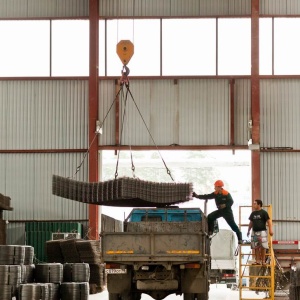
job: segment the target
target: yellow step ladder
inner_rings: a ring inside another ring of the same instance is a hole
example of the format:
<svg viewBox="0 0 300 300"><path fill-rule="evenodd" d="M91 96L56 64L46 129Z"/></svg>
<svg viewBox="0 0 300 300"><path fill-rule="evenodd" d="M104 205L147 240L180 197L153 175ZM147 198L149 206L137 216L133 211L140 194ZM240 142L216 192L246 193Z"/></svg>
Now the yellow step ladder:
<svg viewBox="0 0 300 300"><path fill-rule="evenodd" d="M274 300L275 284L275 258L272 245L272 238L268 233L268 241L269 249L267 254L266 252L266 265L254 265L249 262L250 257L254 258L255 256L250 243L245 243L240 245L239 250L239 300L246 300L265 299ZM241 232L243 226L248 228L249 222L247 224L243 224L242 221L243 211L245 217L245 213L246 207L248 212L247 221L252 211L252 206L239 206L239 228ZM263 207L268 213L271 220L272 220L272 205L264 206ZM262 293L262 298L256 298L261 295L261 291L266 293ZM246 249L249 250L249 254L245 252ZM244 280L242 279L246 279L246 284L243 284ZM253 297L255 292L256 296ZM247 296L244 295L247 293Z"/></svg>

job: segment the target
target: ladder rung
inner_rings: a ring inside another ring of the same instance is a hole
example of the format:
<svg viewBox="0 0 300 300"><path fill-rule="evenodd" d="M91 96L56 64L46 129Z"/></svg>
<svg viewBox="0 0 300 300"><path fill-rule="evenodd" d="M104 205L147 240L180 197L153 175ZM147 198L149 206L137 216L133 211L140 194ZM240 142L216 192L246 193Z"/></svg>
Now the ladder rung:
<svg viewBox="0 0 300 300"><path fill-rule="evenodd" d="M256 275L244 275L240 277L243 278L271 278L271 276L266 275L262 276Z"/></svg>
<svg viewBox="0 0 300 300"><path fill-rule="evenodd" d="M250 286L244 287L246 286L242 286L242 289L248 288L246 289L250 288L249 289L254 291L257 290L271 290L271 287L262 287Z"/></svg>
<svg viewBox="0 0 300 300"><path fill-rule="evenodd" d="M239 298L242 300L256 300L259 298ZM262 298L265 300L272 300L272 298Z"/></svg>

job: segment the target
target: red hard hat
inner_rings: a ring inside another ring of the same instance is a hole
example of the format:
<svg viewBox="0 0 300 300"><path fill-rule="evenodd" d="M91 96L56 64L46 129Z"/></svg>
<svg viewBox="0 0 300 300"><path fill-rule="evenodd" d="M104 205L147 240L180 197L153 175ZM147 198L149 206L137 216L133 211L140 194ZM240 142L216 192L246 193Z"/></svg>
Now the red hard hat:
<svg viewBox="0 0 300 300"><path fill-rule="evenodd" d="M214 186L221 187L225 186L224 185L223 181L221 180L217 180L214 184Z"/></svg>

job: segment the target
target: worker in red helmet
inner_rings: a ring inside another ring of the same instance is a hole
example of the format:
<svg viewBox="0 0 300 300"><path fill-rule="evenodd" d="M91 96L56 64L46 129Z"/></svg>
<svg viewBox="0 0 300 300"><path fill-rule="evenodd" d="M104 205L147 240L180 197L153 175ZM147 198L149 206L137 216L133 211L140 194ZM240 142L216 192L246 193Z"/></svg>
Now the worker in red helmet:
<svg viewBox="0 0 300 300"><path fill-rule="evenodd" d="M217 180L214 185L215 191L209 194L199 195L193 192L193 197L206 200L211 199L215 199L215 202L218 209L207 215L208 223L208 227L209 235L213 234L214 223L217 218L223 217L231 228L236 234L238 239L238 243L242 245L242 235L234 219L233 213L231 207L233 204L233 200L231 194L227 191L223 189L224 184L222 180Z"/></svg>

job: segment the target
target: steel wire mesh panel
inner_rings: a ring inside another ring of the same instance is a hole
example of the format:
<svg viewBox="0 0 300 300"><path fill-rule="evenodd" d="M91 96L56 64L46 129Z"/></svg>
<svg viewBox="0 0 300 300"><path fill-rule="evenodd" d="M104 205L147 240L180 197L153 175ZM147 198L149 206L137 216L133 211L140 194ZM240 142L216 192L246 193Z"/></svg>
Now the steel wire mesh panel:
<svg viewBox="0 0 300 300"><path fill-rule="evenodd" d="M43 264L37 264L35 268L36 272L35 273L35 279L37 282L46 283L59 283L63 281L63 265L59 263L47 263Z"/></svg>
<svg viewBox="0 0 300 300"><path fill-rule="evenodd" d="M6 264L13 265L17 265L24 264L25 256L25 248L24 246L10 245L0 245L0 265L4 265Z"/></svg>
<svg viewBox="0 0 300 300"><path fill-rule="evenodd" d="M88 300L89 294L89 283L85 282L81 283L62 283L61 286L61 299L64 300Z"/></svg>
<svg viewBox="0 0 300 300"><path fill-rule="evenodd" d="M28 284L21 284L20 287L19 292L19 296L18 300L48 300L49 298L49 288L47 284L37 283L30 283Z"/></svg>
<svg viewBox="0 0 300 300"><path fill-rule="evenodd" d="M290 274L290 279L291 285L296 286L300 286L300 266L295 267L297 268L291 269Z"/></svg>
<svg viewBox="0 0 300 300"><path fill-rule="evenodd" d="M64 282L89 282L90 276L90 271L89 264L87 263L76 263L70 264L66 263L68 264L64 264L63 275Z"/></svg>
<svg viewBox="0 0 300 300"><path fill-rule="evenodd" d="M65 198L81 202L112 206L123 206L127 207L136 206L148 206L167 205L184 202L192 200L193 187L192 183L167 183L144 181L137 179L124 177L113 180L109 180L104 182L90 183L82 182L67 178L55 175L52 176L52 194Z"/></svg>

